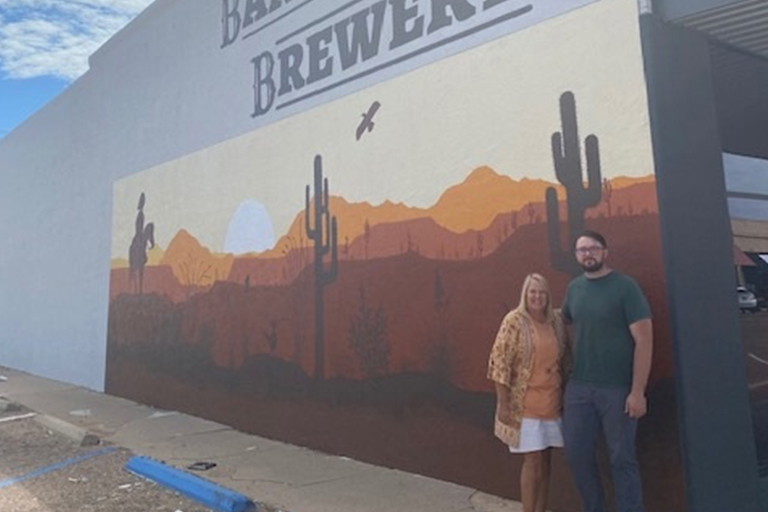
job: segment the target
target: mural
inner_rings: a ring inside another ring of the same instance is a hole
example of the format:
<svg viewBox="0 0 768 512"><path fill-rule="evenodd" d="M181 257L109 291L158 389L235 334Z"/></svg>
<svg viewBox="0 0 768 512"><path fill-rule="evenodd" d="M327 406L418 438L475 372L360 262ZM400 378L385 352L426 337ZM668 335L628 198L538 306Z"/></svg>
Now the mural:
<svg viewBox="0 0 768 512"><path fill-rule="evenodd" d="M493 387L485 377L488 355L501 319L516 303L523 278L533 270L547 275L558 304L571 277L578 272L570 249L574 236L586 226L606 234L615 266L639 279L655 311L655 357L649 392L652 413L641 422L639 443L649 511L679 509L682 486L677 447L671 360L655 191L635 2L612 0L597 4L445 60L249 134L116 182L108 339L107 392L139 401L204 416L259 435L461 483L503 496L518 497L514 459L493 436ZM557 510L576 510L578 500L561 455L555 457L551 506ZM584 28L592 22L611 27L608 34ZM595 46L606 58L594 59Z"/></svg>

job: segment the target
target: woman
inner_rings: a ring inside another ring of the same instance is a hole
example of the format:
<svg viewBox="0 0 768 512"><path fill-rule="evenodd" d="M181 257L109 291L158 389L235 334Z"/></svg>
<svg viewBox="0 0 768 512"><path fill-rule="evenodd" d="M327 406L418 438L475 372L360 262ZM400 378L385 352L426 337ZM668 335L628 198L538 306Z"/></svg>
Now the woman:
<svg viewBox="0 0 768 512"><path fill-rule="evenodd" d="M523 512L545 512L549 481L551 448L563 446L561 411L566 361L569 353L567 333L560 317L553 309L549 287L545 278L538 274L529 274L524 281L519 305L504 318L491 352L487 377L495 382L497 397L497 407L494 433L509 446L510 452L523 454L523 463L520 478Z"/></svg>

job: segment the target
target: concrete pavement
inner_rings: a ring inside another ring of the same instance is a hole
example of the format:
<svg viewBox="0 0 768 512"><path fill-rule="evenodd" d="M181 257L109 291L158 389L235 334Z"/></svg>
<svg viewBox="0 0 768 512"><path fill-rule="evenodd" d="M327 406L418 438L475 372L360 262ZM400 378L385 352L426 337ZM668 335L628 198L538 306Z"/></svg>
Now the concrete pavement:
<svg viewBox="0 0 768 512"><path fill-rule="evenodd" d="M196 461L210 461L218 464L215 468L195 474L250 497L254 502L267 504L288 512L520 512L520 504L466 487L392 469L370 465L343 457L333 456L236 431L228 426L173 411L162 411L120 398L6 368L0 368L0 373L8 379L0 384L0 396L37 412L45 426L80 440L86 435L97 436L102 442L122 446L136 454L162 461L171 466L183 469Z"/></svg>

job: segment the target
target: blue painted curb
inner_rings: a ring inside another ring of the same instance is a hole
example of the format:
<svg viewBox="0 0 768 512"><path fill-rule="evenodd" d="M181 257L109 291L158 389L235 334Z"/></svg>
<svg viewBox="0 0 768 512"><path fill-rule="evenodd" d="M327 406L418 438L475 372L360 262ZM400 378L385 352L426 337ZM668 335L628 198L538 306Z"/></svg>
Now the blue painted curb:
<svg viewBox="0 0 768 512"><path fill-rule="evenodd" d="M153 460L146 457L134 456L125 465L126 470L139 476L170 488L175 491L218 511L225 512L243 512L256 510L255 504L247 497L204 479Z"/></svg>

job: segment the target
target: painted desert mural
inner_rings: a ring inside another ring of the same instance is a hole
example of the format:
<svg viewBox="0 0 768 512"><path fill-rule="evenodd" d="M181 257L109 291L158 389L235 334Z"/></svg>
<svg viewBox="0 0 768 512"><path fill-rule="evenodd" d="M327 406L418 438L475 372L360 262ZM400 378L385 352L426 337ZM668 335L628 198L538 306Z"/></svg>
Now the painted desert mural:
<svg viewBox="0 0 768 512"><path fill-rule="evenodd" d="M108 391L158 406L186 410L268 437L476 486L504 496L514 488L504 455L492 434L494 394L485 372L491 345L503 315L517 304L519 287L527 273L539 269L550 279L555 297L560 299L574 271L568 248L572 236L586 225L607 235L612 258L640 281L654 306L656 343L650 395L654 410L644 425L647 436L667 438L654 451L640 451L667 478L677 455L659 450L675 440L676 432L651 424L668 422L675 409L671 396L671 365L664 298L654 177L650 176L605 178L594 170L588 185L533 179L513 180L486 166L468 170L466 179L445 191L431 208L423 209L387 202L377 205L350 202L332 193L332 176L319 155L308 166L306 205L272 249L254 254L217 254L182 228L164 248L148 240L141 266L114 259L110 292ZM575 227L564 218L590 187L596 191ZM577 503L571 488L556 503ZM371 438L388 439L385 450L369 442Z"/></svg>
<svg viewBox="0 0 768 512"><path fill-rule="evenodd" d="M656 195L640 59L632 61L622 52L639 47L639 36L620 49L615 43L617 35L585 30L581 20L610 16L612 30L631 35L637 31L635 3L609 0L567 15L574 21L529 30L474 49L271 126L115 183L106 392L153 405L206 417L245 431L322 451L455 482L501 496L519 498L519 463L493 435L494 393L485 373L490 349L503 316L516 305L525 275L540 271L551 283L554 302L560 304L568 281L579 272L570 250L575 236L586 227L605 234L614 266L636 278L647 294L654 313L654 359L649 392L650 414L640 422L639 452L649 512L681 509L682 491L669 334ZM575 512L580 502L561 453L555 453L550 508ZM617 67L626 66L633 87L610 84L591 92L592 76L616 77ZM554 36L569 41L567 52L558 44L534 63L524 50ZM378 105L371 129L359 130L360 116ZM591 58L602 37L611 42L604 60ZM553 75L540 75L538 62L564 63ZM606 104L605 90L619 95ZM575 60L585 69L571 74ZM465 106L450 102L465 97Z"/></svg>

